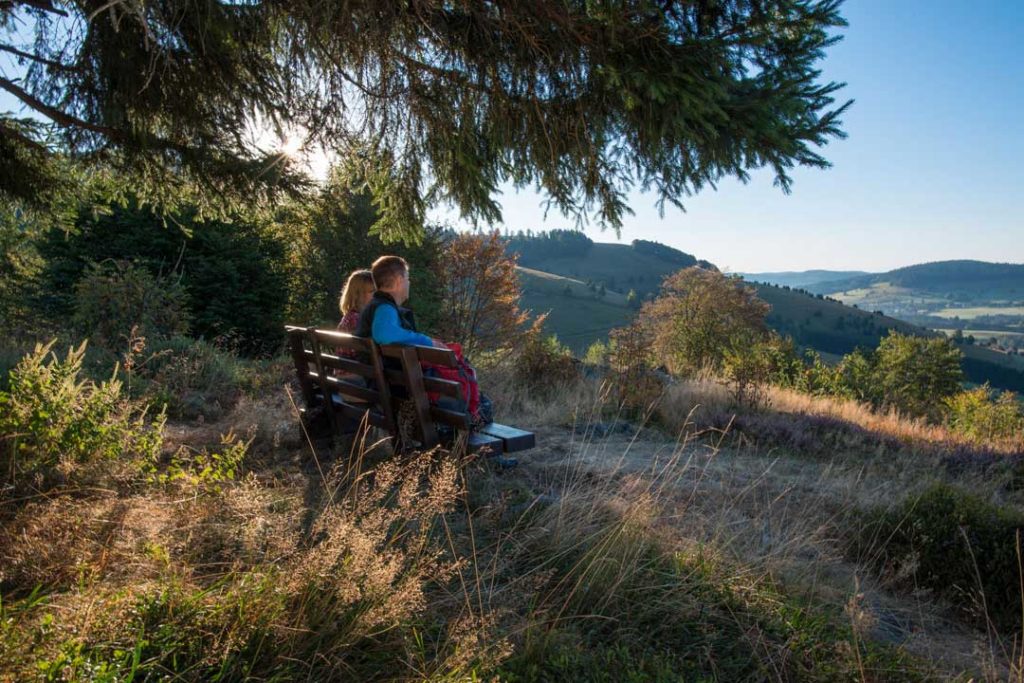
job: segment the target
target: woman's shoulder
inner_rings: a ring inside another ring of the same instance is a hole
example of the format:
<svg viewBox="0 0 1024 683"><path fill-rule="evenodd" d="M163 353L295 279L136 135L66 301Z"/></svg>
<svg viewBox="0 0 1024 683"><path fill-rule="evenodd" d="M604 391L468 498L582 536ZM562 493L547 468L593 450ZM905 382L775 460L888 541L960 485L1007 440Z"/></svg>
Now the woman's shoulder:
<svg viewBox="0 0 1024 683"><path fill-rule="evenodd" d="M338 326L338 330L345 332L354 332L358 326L360 316L358 311L351 311L344 315Z"/></svg>

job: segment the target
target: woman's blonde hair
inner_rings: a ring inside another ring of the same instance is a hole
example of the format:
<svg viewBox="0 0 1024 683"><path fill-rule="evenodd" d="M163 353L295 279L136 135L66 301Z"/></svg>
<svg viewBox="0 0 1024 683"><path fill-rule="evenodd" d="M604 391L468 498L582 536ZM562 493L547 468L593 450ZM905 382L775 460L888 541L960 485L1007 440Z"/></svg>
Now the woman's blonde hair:
<svg viewBox="0 0 1024 683"><path fill-rule="evenodd" d="M339 305L342 316L354 310L358 310L360 303L367 292L373 292L375 288L373 278L370 270L363 269L352 272L348 278L340 296Z"/></svg>

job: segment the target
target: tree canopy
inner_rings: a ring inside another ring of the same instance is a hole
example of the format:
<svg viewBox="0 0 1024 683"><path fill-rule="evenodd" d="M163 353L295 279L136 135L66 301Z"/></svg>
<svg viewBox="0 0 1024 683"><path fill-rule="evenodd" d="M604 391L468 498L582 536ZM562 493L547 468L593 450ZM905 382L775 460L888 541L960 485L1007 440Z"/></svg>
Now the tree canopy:
<svg viewBox="0 0 1024 683"><path fill-rule="evenodd" d="M49 164L59 158L126 169L157 194L166 186L190 185L222 197L261 198L278 189L302 189L287 160L274 150L262 150L245 134L255 127L281 132L298 131L307 145L331 150L372 190L378 209L377 231L386 239L417 237L429 204L448 200L471 220L499 220L498 188L505 183L538 189L564 214L618 228L629 209L625 197L633 187L654 191L662 207L731 175L744 179L751 168L768 167L787 191L793 166L827 167L819 148L842 134L839 117L849 103L837 104L833 96L842 84L819 82L818 64L844 24L837 0L560 0L548 3L511 0L387 3L374 0L228 3L209 0L163 0L157 3L41 0L0 0L0 87L32 111L34 121L0 114L0 193L27 202L41 201L59 176Z"/></svg>

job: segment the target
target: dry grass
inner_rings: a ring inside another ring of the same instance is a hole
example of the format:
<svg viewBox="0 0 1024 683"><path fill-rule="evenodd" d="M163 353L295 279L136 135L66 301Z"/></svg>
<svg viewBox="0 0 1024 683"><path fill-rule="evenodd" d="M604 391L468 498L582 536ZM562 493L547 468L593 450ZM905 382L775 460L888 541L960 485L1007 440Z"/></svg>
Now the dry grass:
<svg viewBox="0 0 1024 683"><path fill-rule="evenodd" d="M227 678L461 680L498 675L520 680L720 679L725 680L914 680L968 671L994 681L1011 675L1012 649L956 623L932 596L893 594L844 553L844 535L856 511L901 500L936 477L923 462L871 452L858 459L763 455L766 449L736 448L732 434L705 430L701 423L731 418L728 392L710 381L674 385L651 413L657 428L625 422L596 379L583 379L544 393L522 389L498 368L483 377L501 420L539 430L540 444L511 475L478 461L459 464L440 451L399 461L371 443L358 444L354 454L313 452L301 437L287 392L243 399L219 423L168 426L168 448L213 446L230 429L252 440L242 475L218 492L109 479L92 488L16 504L0 521L1 679L47 670L57 679L117 674L148 676L171 675L197 681L223 669ZM822 416L879 431L891 429L851 407L773 394L774 420L793 414ZM915 440L933 439L928 431L911 431Z"/></svg>
<svg viewBox="0 0 1024 683"><path fill-rule="evenodd" d="M954 460L958 466L970 467L972 463L987 467L1000 458L1008 463L1024 459L1024 446L1019 437L978 444L940 425L927 424L924 420L905 417L894 411L879 413L858 402L828 397L817 397L778 387L766 387L766 405L758 409L737 407L726 385L712 379L671 383L655 408L659 420L670 430L676 430L688 422L697 428L730 429L737 446L751 445L763 448L781 447L800 454L830 457L840 454L856 457L886 453L914 453L927 456L940 456Z"/></svg>

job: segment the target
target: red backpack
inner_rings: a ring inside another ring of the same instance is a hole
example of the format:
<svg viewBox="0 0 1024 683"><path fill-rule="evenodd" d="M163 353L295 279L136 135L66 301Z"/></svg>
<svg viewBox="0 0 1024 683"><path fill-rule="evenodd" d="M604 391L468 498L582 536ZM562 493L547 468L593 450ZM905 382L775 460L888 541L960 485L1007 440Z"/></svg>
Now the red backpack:
<svg viewBox="0 0 1024 683"><path fill-rule="evenodd" d="M445 367L428 363L421 364L424 369L430 369L435 377L459 383L464 397L467 403L468 412L472 415L478 415L480 404L480 395L476 372L464 357L460 343L447 343L446 346L454 352L457 364L453 367ZM441 396L435 392L428 392L428 399L435 404Z"/></svg>

